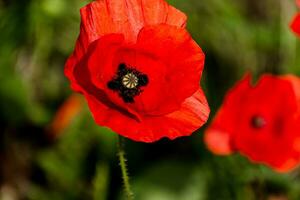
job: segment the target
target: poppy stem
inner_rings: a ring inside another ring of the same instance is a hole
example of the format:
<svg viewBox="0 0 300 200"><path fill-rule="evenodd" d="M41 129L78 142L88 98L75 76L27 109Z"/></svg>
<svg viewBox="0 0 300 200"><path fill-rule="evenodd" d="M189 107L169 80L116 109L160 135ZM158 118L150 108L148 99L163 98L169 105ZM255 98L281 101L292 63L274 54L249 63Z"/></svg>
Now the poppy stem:
<svg viewBox="0 0 300 200"><path fill-rule="evenodd" d="M123 184L124 184L124 190L127 197L127 200L133 200L133 193L131 190L131 186L129 182L129 179L127 165L126 163L127 161L125 157L124 140L124 139L122 136L118 135L118 150L119 164L121 168Z"/></svg>

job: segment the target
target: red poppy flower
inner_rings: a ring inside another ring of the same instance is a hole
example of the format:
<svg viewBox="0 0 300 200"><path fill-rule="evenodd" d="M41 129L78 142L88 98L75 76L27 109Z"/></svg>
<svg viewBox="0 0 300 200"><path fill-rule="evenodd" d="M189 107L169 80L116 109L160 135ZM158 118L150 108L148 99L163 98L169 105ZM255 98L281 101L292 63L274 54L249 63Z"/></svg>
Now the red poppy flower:
<svg viewBox="0 0 300 200"><path fill-rule="evenodd" d="M68 127L71 122L76 116L80 114L81 111L83 106L83 102L82 97L76 94L72 94L71 96L67 98L57 111L55 115L53 120L49 126L49 135L54 138L58 137L63 130L67 127Z"/></svg>
<svg viewBox="0 0 300 200"><path fill-rule="evenodd" d="M297 13L292 21L290 26L294 33L295 32L300 38L300 13ZM297 0L296 2L299 7L300 7L300 0Z"/></svg>
<svg viewBox="0 0 300 200"><path fill-rule="evenodd" d="M300 6L300 0L296 0L296 3L299 8Z"/></svg>
<svg viewBox="0 0 300 200"><path fill-rule="evenodd" d="M292 21L290 26L294 33L295 32L299 37L300 35L300 13L298 13L298 15L297 13Z"/></svg>
<svg viewBox="0 0 300 200"><path fill-rule="evenodd" d="M222 106L216 115L212 123L205 133L205 141L209 149L216 154L223 155L227 155L233 152L238 151L245 155L253 161L266 164L278 171L284 172L296 167L300 161L300 79L292 75L282 76L263 75L255 87L251 85L249 74L244 79L237 84L226 96Z"/></svg>
<svg viewBox="0 0 300 200"><path fill-rule="evenodd" d="M201 49L185 29L186 15L161 0L96 0L80 10L82 19L80 34L74 51L66 63L65 72L71 83L73 89L84 94L95 120L99 125L109 127L119 134L137 141L152 142L163 137L173 138L189 135L205 123L209 114L209 108L205 97L199 85L204 63L204 55Z"/></svg>

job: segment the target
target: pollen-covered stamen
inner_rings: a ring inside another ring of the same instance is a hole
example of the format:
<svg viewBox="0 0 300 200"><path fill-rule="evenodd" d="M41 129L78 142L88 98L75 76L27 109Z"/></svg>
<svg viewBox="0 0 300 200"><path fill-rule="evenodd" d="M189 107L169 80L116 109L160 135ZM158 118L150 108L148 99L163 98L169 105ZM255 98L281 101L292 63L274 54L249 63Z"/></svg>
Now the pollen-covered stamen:
<svg viewBox="0 0 300 200"><path fill-rule="evenodd" d="M122 80L122 84L127 88L132 89L137 87L138 85L139 80L135 74L131 73L128 73L124 76L123 76Z"/></svg>
<svg viewBox="0 0 300 200"><path fill-rule="evenodd" d="M266 122L264 118L260 116L254 116L253 118L252 116L251 122L251 126L258 129L263 128L266 124Z"/></svg>
<svg viewBox="0 0 300 200"><path fill-rule="evenodd" d="M147 75L142 73L131 67L127 67L127 65L123 63L121 63L118 67L118 69L115 76L114 76L112 80L107 83L107 87L112 90L118 93L125 103L133 103L134 101L134 97L138 95L143 91L141 88L147 85L149 81Z"/></svg>

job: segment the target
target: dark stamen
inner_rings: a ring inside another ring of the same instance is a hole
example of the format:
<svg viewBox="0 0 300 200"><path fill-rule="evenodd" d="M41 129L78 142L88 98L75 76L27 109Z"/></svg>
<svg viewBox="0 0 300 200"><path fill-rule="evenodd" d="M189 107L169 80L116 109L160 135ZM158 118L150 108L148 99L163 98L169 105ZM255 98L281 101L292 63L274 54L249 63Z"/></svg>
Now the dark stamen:
<svg viewBox="0 0 300 200"><path fill-rule="evenodd" d="M116 81L109 81L107 85L109 89L114 90L118 90L119 86L119 83Z"/></svg>
<svg viewBox="0 0 300 200"><path fill-rule="evenodd" d="M125 64L123 63L121 63L118 68L118 75L121 76L125 75L128 71L128 70Z"/></svg>
<svg viewBox="0 0 300 200"><path fill-rule="evenodd" d="M142 91L140 87L145 86L148 84L149 80L147 75L143 74L135 69L127 67L126 64L122 63L118 66L118 71L117 71L115 76L112 80L107 83L107 87L112 90L114 91L118 91L119 94L125 103L133 103L134 101L134 97L140 94Z"/></svg>
<svg viewBox="0 0 300 200"><path fill-rule="evenodd" d="M144 86L146 86L147 85L149 80L148 79L147 75L140 75L139 78L139 85Z"/></svg>

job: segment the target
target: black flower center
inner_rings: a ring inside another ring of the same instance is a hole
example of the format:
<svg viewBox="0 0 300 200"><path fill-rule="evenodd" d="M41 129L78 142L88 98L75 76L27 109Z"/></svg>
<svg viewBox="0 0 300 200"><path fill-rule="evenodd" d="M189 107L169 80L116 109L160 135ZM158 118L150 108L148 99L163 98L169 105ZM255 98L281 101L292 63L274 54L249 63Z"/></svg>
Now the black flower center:
<svg viewBox="0 0 300 200"><path fill-rule="evenodd" d="M148 84L149 80L148 81L148 76L140 72L133 68L125 66L127 65L123 63L122 62L119 66L115 76L112 80L107 83L107 87L112 90L118 92L119 96L122 98L125 103L133 103L134 101L134 97L138 95L142 92L141 87L145 86Z"/></svg>
<svg viewBox="0 0 300 200"><path fill-rule="evenodd" d="M266 124L266 122L264 118L260 116L253 116L251 120L251 126L257 129L263 128Z"/></svg>

